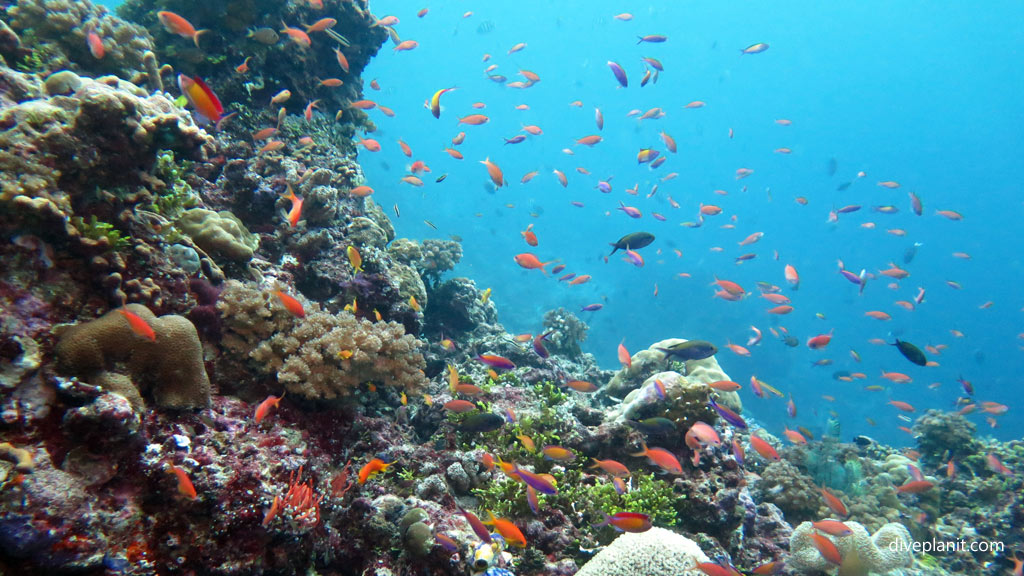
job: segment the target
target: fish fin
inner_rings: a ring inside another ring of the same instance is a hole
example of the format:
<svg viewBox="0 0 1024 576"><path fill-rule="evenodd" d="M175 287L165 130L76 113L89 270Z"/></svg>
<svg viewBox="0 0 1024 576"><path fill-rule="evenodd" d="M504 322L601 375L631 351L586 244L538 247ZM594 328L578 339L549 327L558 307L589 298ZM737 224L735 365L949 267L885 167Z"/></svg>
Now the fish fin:
<svg viewBox="0 0 1024 576"><path fill-rule="evenodd" d="M196 48L201 50L199 43L199 37L204 34L205 34L211 31L207 29L203 29L201 30L197 30L194 34L192 38Z"/></svg>

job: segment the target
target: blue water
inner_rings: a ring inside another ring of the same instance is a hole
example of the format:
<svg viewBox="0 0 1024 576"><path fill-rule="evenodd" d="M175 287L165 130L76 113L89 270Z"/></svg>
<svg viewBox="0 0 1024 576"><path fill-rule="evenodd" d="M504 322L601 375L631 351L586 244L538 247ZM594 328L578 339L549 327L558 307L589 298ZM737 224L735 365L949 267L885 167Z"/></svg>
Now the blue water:
<svg viewBox="0 0 1024 576"><path fill-rule="evenodd" d="M992 433L999 438L1020 436L1020 374L1024 368L1020 244L1014 229L1023 211L1017 176L1024 156L1024 124L1018 102L1024 83L1018 63L1024 43L1024 5L997 1L980 11L954 4L860 2L814 11L808 3L671 3L634 10L630 23L612 19L631 3L563 2L553 11L548 3L374 3L376 15L398 15L400 37L420 42L416 50L396 53L387 44L363 75L383 87L365 94L397 111L393 120L374 113L384 151L359 157L380 204L401 207L396 231L411 238L462 236L464 257L456 272L492 289L502 322L511 332L537 332L548 309L603 302L603 311L580 314L592 327L584 347L606 367L617 367L615 348L622 339L633 352L665 337L704 338L720 345L719 361L733 379L746 385L751 374L794 396L799 417L788 420L783 401L740 392L749 411L774 431L794 422L818 431L831 409L839 413L845 435L863 433L898 444L910 443L890 399L909 401L919 409L950 408L962 391L957 376L973 381L978 400L994 400L1011 406ZM572 286L514 264L513 255L528 251L594 277L586 285ZM608 254L607 243L638 229L658 235L641 269ZM891 347L868 344L867 339L895 336L921 346L947 344L935 367L917 368ZM892 261L912 272L894 291L884 276L869 282L863 296L837 273L837 258L856 272L876 273ZM394 142L401 137L432 170L421 189L398 183L409 161ZM765 313L771 305L755 296L759 279L782 286L796 311L780 318ZM645 146L666 152L657 132L664 130L676 139L679 151L656 171L637 165L636 153ZM522 91L487 80L483 71L491 63L512 82L521 68L537 72L542 82ZM715 274L755 292L739 303L712 298ZM642 56L658 58L666 67L657 83L641 88ZM765 334L747 359L723 348L727 341L745 345L754 324ZM488 157L502 167L510 186L495 192L480 161ZM438 89L452 86L439 121L422 104ZM701 202L724 208L700 228L687 228ZM504 145L525 124L539 125L545 132L518 145ZM768 327L782 325L802 342L790 349L769 335ZM619 62L629 74L630 87L620 89L606 65L608 59ZM806 338L833 330L836 336L825 351L808 350ZM460 130L467 133L460 162L442 151ZM802 280L796 293L784 286L783 265L796 265ZM483 126L457 126L457 117L478 111L492 118ZM628 111L662 107L665 118L638 122ZM865 208L827 224L830 209L850 204ZM914 382L895 385L879 376L882 370L908 373ZM912 313L892 303L913 298L923 286L926 298ZM866 373L868 379L845 382L831 378L836 370ZM644 217L635 221L616 209L620 200L642 210ZM540 245L531 249L518 233L532 223ZM740 49L759 41L771 44L762 54L740 56ZM637 35L667 34L665 44L636 44ZM924 216L911 213L908 191L923 198ZM605 139L592 149L573 143L591 133ZM760 242L743 248L736 244L756 230L765 233ZM956 210L965 216L958 223L934 214L937 209ZM597 181L613 175L611 195L594 190ZM911 264L903 264L904 252L917 241L922 244ZM892 215L871 212L869 207L891 204L901 211ZM893 319L883 322L863 316L869 310L886 311ZM594 107L605 114L604 131L595 129ZM758 258L736 266L733 258L754 251ZM733 173L743 166L756 172L738 182ZM566 172L569 188L559 185L551 170ZM541 173L525 186L518 180L532 169ZM895 191L875 185L885 179L901 182ZM708 102L701 110L682 108L694 99ZM810 366L822 357L834 360L830 367ZM990 430L982 415L974 415L982 432ZM528 43L522 52L506 54L518 42ZM972 260L954 259L952 252L968 252ZM773 152L779 146L793 149L791 156ZM652 210L668 217L664 223L650 217ZM865 391L872 383L886 386L884 391ZM639 183L639 197L624 192ZM836 185L855 181L844 193ZM832 157L838 172L827 174ZM669 207L670 194L682 207Z"/></svg>
<svg viewBox="0 0 1024 576"><path fill-rule="evenodd" d="M377 200L392 214L399 236L418 238L460 236L465 256L455 272L492 289L502 322L510 332L538 332L547 309L605 303L604 310L580 314L591 327L585 346L605 368L617 368L616 347L621 340L634 352L666 337L703 338L720 345L719 363L740 384L746 410L777 434L784 423L820 430L831 409L839 414L845 438L860 432L897 445L912 443L889 400L907 400L918 408L954 409L960 375L974 383L977 398L1011 406L991 430L982 413L970 416L982 432L1004 439L1024 434L1017 412L1024 364L1019 227L1022 211L1019 177L1024 150L1024 120L1020 108L1024 5L1017 1L987 2L980 11L965 3L863 2L821 5L807 2L667 2L635 10L630 2L585 1L563 2L373 2L376 16L398 15L400 37L420 42L416 50L395 53L388 42L364 73L366 96L395 110L394 119L371 110L383 150L358 157ZM657 234L656 242L643 250L643 269L608 254L608 242L640 229ZM566 265L566 271L594 276L578 287L514 264L513 256L524 251ZM923 346L946 345L935 367L917 368L893 348L866 342L895 337ZM870 281L863 295L837 273L837 258L853 271L875 274L894 262L912 273L893 290L884 276ZM787 316L769 315L770 304L757 296L757 280L782 286L796 310ZM638 149L651 146L666 154L659 131L673 135L679 150L655 171L636 163ZM793 396L800 413L788 420L783 399L755 399L748 384L751 374ZM512 82L521 68L540 74L541 82L522 91L493 82L483 72L491 63ZM715 276L738 282L751 294L739 303L713 298ZM431 169L421 189L399 182L412 160L423 160ZM641 88L642 56L658 58L666 67L656 83ZM753 324L765 334L748 359L728 351L726 343L746 344ZM695 229L679 225L696 219L699 203L720 205L724 212ZM495 191L480 161L488 157L501 167L510 186ZM525 124L539 125L545 132L516 145L504 145ZM459 87L443 96L440 120L423 107L438 88ZM785 263L797 266L802 280L798 291L789 290L782 275ZM808 350L806 338L834 330L834 339L825 350ZM627 69L630 85L621 89L605 64L612 59ZM467 133L460 162L443 151L461 130ZM802 343L790 349L768 332L782 325ZM457 117L484 112L492 120L483 126L458 126ZM662 107L664 119L639 121L627 112ZM907 373L914 382L896 385L879 377L882 370ZM893 304L913 297L925 287L925 301L910 312ZM851 204L864 207L829 224L829 210ZM865 373L868 379L843 382L831 377L838 369ZM637 35L667 34L667 43L636 45ZM913 215L907 196L912 190L924 201L924 215ZM540 244L529 248L519 233L532 223ZM593 148L574 145L575 140L594 133L605 139ZM771 46L761 54L741 55L739 50L760 41ZM644 212L637 221L616 209L621 201ZM760 242L741 248L737 243L757 230L765 233ZM965 219L955 222L934 214L937 209L959 211ZM877 309L893 315L886 323L863 315ZM612 176L613 193L601 194L594 186ZM871 206L898 206L897 215L874 213ZM559 186L551 170L565 171L570 186ZM594 107L604 113L604 131L595 129ZM398 138L412 146L413 159L401 155ZM734 257L755 251L757 258L737 266ZM922 244L908 265L903 254L916 243ZM635 18L627 23L612 17L629 9ZM737 168L754 169L752 176L736 181ZM889 179L902 184L896 191L875 184ZM541 173L527 185L518 181L533 169ZM701 109L682 108L695 99L708 103ZM509 56L508 49L522 41L527 48ZM812 367L812 362L828 358L832 366ZM971 260L953 258L952 252L969 252ZM375 77L383 90L368 89ZM624 192L638 184L638 197Z"/></svg>

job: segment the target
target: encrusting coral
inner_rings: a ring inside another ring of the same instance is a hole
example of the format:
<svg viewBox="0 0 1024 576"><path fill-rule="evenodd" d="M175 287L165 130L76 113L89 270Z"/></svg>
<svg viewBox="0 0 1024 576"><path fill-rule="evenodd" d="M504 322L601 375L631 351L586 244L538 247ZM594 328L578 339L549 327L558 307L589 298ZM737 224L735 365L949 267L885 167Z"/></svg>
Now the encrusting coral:
<svg viewBox="0 0 1024 576"><path fill-rule="evenodd" d="M370 382L410 389L427 383L422 370L425 365L422 355L416 350L419 344L415 337L406 334L402 325L392 322L373 322L357 318L347 311L331 314L308 304L303 318L297 318L285 310L276 296L237 281L228 281L217 304L224 320L223 346L233 353L247 355L261 372L275 374L279 382L291 393L310 399L331 399L351 394L359 384Z"/></svg>
<svg viewBox="0 0 1024 576"><path fill-rule="evenodd" d="M61 333L55 351L59 368L97 384L115 382L122 388L127 387L123 378L109 378L108 372L116 362L126 362L134 386L143 393L149 391L158 407L178 409L207 407L210 400L210 384L204 365L202 347L195 326L185 318L175 315L156 317L147 307L137 304L128 304L126 309L142 318L153 330L156 339L152 341L136 333L120 310L114 310L97 319L69 327Z"/></svg>
<svg viewBox="0 0 1024 576"><path fill-rule="evenodd" d="M233 261L246 262L252 259L255 250L259 245L259 239L249 232L241 221L231 213L227 211L216 212L199 208L188 209L175 223L183 232L191 237L195 244L211 255L224 257Z"/></svg>
<svg viewBox="0 0 1024 576"><path fill-rule="evenodd" d="M844 523L853 533L845 536L835 536L823 535L835 544L843 560L841 572L845 574L863 574L872 573L885 574L896 569L910 566L914 559L911 550L912 538L906 527L897 523L884 524L873 536L860 523L848 521ZM817 533L810 522L803 522L793 530L790 540L790 566L805 573L827 572L836 566L830 564L821 554L810 535Z"/></svg>

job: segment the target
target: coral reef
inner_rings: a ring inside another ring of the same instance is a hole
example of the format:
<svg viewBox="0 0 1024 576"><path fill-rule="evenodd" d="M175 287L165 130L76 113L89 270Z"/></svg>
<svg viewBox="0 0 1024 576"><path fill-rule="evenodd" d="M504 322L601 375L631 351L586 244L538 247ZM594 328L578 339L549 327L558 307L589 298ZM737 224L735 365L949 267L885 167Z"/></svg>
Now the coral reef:
<svg viewBox="0 0 1024 576"><path fill-rule="evenodd" d="M175 224L186 234L189 235L197 245L212 256L219 256L235 261L245 262L250 261L259 245L259 240L247 230L240 220L231 213L226 211L216 212L199 208L194 208L184 212ZM198 265L198 254L196 258Z"/></svg>
<svg viewBox="0 0 1024 576"><path fill-rule="evenodd" d="M144 28L125 21L113 14L105 7L86 0L64 1L42 0L20 0L6 9L11 28L20 35L22 52L9 64L24 70L44 74L67 68L73 71L93 76L113 74L127 80L145 71L144 55L155 48L153 40ZM98 56L91 51L87 36L94 33L102 45L102 53Z"/></svg>
<svg viewBox="0 0 1024 576"><path fill-rule="evenodd" d="M844 523L853 533L845 536L824 536L835 544L844 560L844 565L849 564L847 570L860 570L852 573L887 573L894 570L911 566L914 558L910 548L913 541L908 531L902 524L894 523L885 524L872 535L860 523L848 521ZM790 563L793 568L807 572L814 571L829 572L836 567L831 564L820 554L810 535L817 533L810 522L803 522L795 528L790 539ZM862 567L854 569L854 565Z"/></svg>
<svg viewBox="0 0 1024 576"><path fill-rule="evenodd" d="M412 390L424 384L422 355L416 352L418 341L412 335L406 335L403 326L393 322L373 322L358 318L346 311L332 314L310 307L302 318L297 318L285 310L278 299L269 293L236 281L229 281L221 293L217 305L223 317L224 336L221 343L226 351L251 358L253 367L261 372L276 375L277 381L293 394L312 399L331 399L352 394L359 385L371 382Z"/></svg>
<svg viewBox="0 0 1024 576"><path fill-rule="evenodd" d="M945 412L937 410L929 410L915 421L913 428L919 450L926 461L939 465L950 458L960 460L979 452L980 444L975 438L976 426L962 415L955 412Z"/></svg>
<svg viewBox="0 0 1024 576"><path fill-rule="evenodd" d="M695 567L695 562L710 562L696 542L679 534L662 528L655 527L640 534L628 533L622 534L589 561L577 572L577 576L630 576L638 574L653 576L697 576L703 573Z"/></svg>
<svg viewBox="0 0 1024 576"><path fill-rule="evenodd" d="M152 341L134 331L133 327L120 310L114 310L97 319L68 328L61 335L55 350L58 363L64 370L89 380L98 380L109 384L116 381L104 375L114 362L125 361L135 386L141 393L151 393L157 406L176 409L205 407L210 401L210 383L205 370L201 345L195 327L185 318L173 315L156 317L146 306L130 304L125 308L147 323L154 333ZM125 391L135 399L128 386L122 383L113 387L115 392Z"/></svg>

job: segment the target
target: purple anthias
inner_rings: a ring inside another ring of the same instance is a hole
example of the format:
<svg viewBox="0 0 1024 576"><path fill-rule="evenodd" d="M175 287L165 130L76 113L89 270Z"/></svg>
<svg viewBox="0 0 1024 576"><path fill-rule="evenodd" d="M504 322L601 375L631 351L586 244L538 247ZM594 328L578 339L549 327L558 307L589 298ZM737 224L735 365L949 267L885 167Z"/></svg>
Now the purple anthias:
<svg viewBox="0 0 1024 576"><path fill-rule="evenodd" d="M743 429L747 429L747 424L743 418L730 409L717 404L713 399L709 399L707 404L717 412L720 417L731 425L737 428Z"/></svg>
<svg viewBox="0 0 1024 576"><path fill-rule="evenodd" d="M625 72L620 65L612 61L608 61L608 65L617 80L622 87L628 87L628 80Z"/></svg>

